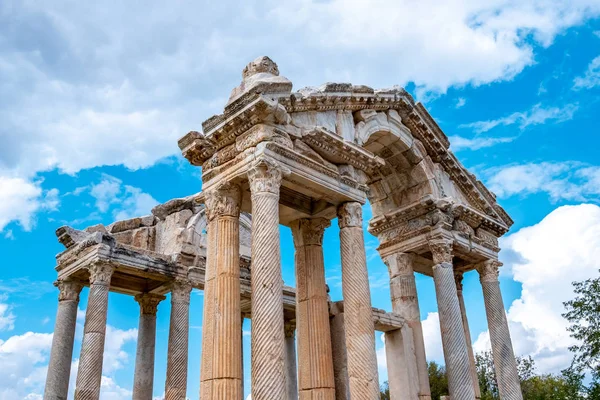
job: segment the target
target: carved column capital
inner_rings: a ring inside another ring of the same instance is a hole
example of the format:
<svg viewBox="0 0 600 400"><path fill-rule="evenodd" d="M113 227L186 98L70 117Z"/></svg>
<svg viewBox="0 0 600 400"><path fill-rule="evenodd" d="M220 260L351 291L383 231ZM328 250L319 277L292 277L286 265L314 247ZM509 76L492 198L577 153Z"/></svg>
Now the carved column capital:
<svg viewBox="0 0 600 400"><path fill-rule="evenodd" d="M279 195L281 182L284 175L288 173L287 169L272 161L260 160L248 169L248 175L251 193L253 194L258 193L270 193Z"/></svg>
<svg viewBox="0 0 600 400"><path fill-rule="evenodd" d="M503 264L497 260L486 260L486 261L479 263L476 268L480 276L480 280L483 284L483 282L498 282L499 269Z"/></svg>
<svg viewBox="0 0 600 400"><path fill-rule="evenodd" d="M413 267L414 259L414 254L410 253L398 252L389 255L383 258L383 262L388 268L389 273L391 278L398 276L412 276L414 271Z"/></svg>
<svg viewBox="0 0 600 400"><path fill-rule="evenodd" d="M102 285L109 286L114 270L114 266L108 263L99 262L88 266L88 270L90 274L89 280L90 284L97 285Z"/></svg>
<svg viewBox="0 0 600 400"><path fill-rule="evenodd" d="M296 327L295 321L285 320L284 325L284 330L286 339L287 338L294 337L295 333Z"/></svg>
<svg viewBox="0 0 600 400"><path fill-rule="evenodd" d="M240 211L241 191L238 185L228 182L227 182L214 189L207 191L205 194L206 216L211 221L214 217L223 215L228 216L239 217Z"/></svg>
<svg viewBox="0 0 600 400"><path fill-rule="evenodd" d="M171 301L174 303L183 303L190 304L190 294L192 287L191 282L186 279L175 279L171 285Z"/></svg>
<svg viewBox="0 0 600 400"><path fill-rule="evenodd" d="M298 247L308 245L322 245L322 242L325 229L331 225L331 223L328 219L322 218L318 218L310 219L306 218L297 220L292 223L292 232L295 246Z"/></svg>
<svg viewBox="0 0 600 400"><path fill-rule="evenodd" d="M444 239L433 239L429 241L429 246L432 253L434 265L445 263L452 264L453 258L453 244L452 240Z"/></svg>
<svg viewBox="0 0 600 400"><path fill-rule="evenodd" d="M362 227L362 207L360 203L356 202L348 202L340 205L337 210L338 222L340 228L351 227Z"/></svg>
<svg viewBox="0 0 600 400"><path fill-rule="evenodd" d="M165 299L165 296L148 293L142 293L144 294L139 294L134 297L135 301L139 303L140 307L141 314L156 315L158 305L161 301Z"/></svg>
<svg viewBox="0 0 600 400"><path fill-rule="evenodd" d="M81 283L77 281L69 279L65 279L63 280L57 280L54 284L59 290L59 295L58 297L59 301L79 301L79 295L83 287Z"/></svg>

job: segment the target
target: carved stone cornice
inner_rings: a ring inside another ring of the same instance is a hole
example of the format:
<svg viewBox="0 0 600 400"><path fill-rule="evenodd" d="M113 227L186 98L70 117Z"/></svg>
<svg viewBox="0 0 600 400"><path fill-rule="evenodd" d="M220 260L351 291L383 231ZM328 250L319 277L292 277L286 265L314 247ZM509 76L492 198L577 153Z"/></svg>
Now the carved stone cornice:
<svg viewBox="0 0 600 400"><path fill-rule="evenodd" d="M165 299L165 296L155 294L147 293L142 293L144 294L139 294L134 297L135 301L139 303L140 307L141 314L150 315L156 315L158 305L161 301Z"/></svg>
<svg viewBox="0 0 600 400"><path fill-rule="evenodd" d="M108 263L102 262L98 262L88 266L88 270L90 274L89 281L91 285L104 285L109 286L110 284L111 278L114 271L114 266Z"/></svg>
<svg viewBox="0 0 600 400"><path fill-rule="evenodd" d="M178 278L173 281L171 285L171 299L172 303L183 303L190 304L190 294L192 289L192 285L190 281L186 279L182 279Z"/></svg>
<svg viewBox="0 0 600 400"><path fill-rule="evenodd" d="M480 276L480 280L482 283L487 282L498 282L499 269L503 264L497 260L488 260L477 264L476 268Z"/></svg>
<svg viewBox="0 0 600 400"><path fill-rule="evenodd" d="M296 248L308 245L316 245L321 246L325 229L331 225L331 222L325 218L318 218L310 219L306 218L295 221L292 224L292 231L294 242Z"/></svg>
<svg viewBox="0 0 600 400"><path fill-rule="evenodd" d="M252 195L259 193L270 193L279 195L282 178L289 172L278 164L272 161L264 160L260 160L248 169L248 178Z"/></svg>
<svg viewBox="0 0 600 400"><path fill-rule="evenodd" d="M433 259L434 265L443 264L443 263L452 264L453 258L453 241L449 239L433 239L429 241L429 247L431 251Z"/></svg>
<svg viewBox="0 0 600 400"><path fill-rule="evenodd" d="M208 220L212 220L215 216L226 216L239 217L240 211L241 191L239 186L230 182L227 182L220 185L216 188L208 191L205 194L206 213Z"/></svg>
<svg viewBox="0 0 600 400"><path fill-rule="evenodd" d="M348 202L340 205L337 210L338 222L340 228L353 227L362 227L362 207L360 203L354 202Z"/></svg>
<svg viewBox="0 0 600 400"><path fill-rule="evenodd" d="M78 281L68 279L62 280L57 280L54 284L59 290L59 295L58 297L59 301L79 301L79 295L83 287L83 285Z"/></svg>

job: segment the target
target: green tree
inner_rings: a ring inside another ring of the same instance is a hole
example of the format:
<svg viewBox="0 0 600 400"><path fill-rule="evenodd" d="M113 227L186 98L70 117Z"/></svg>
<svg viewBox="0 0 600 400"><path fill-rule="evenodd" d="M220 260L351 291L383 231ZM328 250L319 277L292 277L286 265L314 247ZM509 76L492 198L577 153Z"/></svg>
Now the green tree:
<svg viewBox="0 0 600 400"><path fill-rule="evenodd" d="M428 372L431 391L431 400L439 400L441 396L447 396L449 393L448 386L448 382L445 367L441 366L436 363L432 361L428 363Z"/></svg>
<svg viewBox="0 0 600 400"><path fill-rule="evenodd" d="M388 382L387 381L383 383L380 388L380 400L390 400L390 394Z"/></svg>

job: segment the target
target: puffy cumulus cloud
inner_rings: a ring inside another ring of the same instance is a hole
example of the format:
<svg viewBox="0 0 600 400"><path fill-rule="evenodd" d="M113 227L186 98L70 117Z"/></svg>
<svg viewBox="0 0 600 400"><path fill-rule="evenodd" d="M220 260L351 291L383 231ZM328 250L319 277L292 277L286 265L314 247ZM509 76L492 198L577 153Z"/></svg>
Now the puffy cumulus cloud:
<svg viewBox="0 0 600 400"><path fill-rule="evenodd" d="M53 189L45 191L40 187L41 182L36 182L17 177L2 176L0 172L0 233L9 224L14 221L18 222L24 230L28 231L32 229L35 224L35 214L43 210L48 211L56 210L59 203L57 190Z"/></svg>
<svg viewBox="0 0 600 400"><path fill-rule="evenodd" d="M513 302L507 314L516 355L530 355L535 359L540 372L556 372L569 366L572 356L567 348L575 343L567 331L568 322L560 315L564 312L563 302L573 299L572 281L579 281L598 275L598 260L600 256L600 207L588 203L575 206L565 206L557 208L537 224L520 230L502 240L501 245L502 249L501 258L505 263L506 272L523 285L521 297ZM476 352L489 348L489 334L485 332L480 334L474 346Z"/></svg>
<svg viewBox="0 0 600 400"><path fill-rule="evenodd" d="M439 319L439 315L436 311L428 314L426 319L422 321L423 334L426 354L428 361L434 361L439 364L445 364L441 336L441 332Z"/></svg>

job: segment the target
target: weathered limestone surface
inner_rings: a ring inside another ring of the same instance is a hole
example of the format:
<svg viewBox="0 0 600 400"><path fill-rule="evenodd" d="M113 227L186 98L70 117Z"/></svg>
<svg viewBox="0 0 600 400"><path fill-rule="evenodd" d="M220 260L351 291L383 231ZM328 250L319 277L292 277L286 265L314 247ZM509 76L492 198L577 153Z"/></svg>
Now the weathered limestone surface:
<svg viewBox="0 0 600 400"><path fill-rule="evenodd" d="M188 355L189 335L189 314L190 294L192 287L189 281L185 280L177 280L172 284L171 295L171 310L168 347L167 370L165 389L165 400L185 400L186 396L187 386Z"/></svg>
<svg viewBox="0 0 600 400"><path fill-rule="evenodd" d="M298 385L296 357L296 340L295 330L296 332L295 324L290 321L285 321L285 335L286 357L285 363L287 376L287 391L288 399L294 400L298 398Z"/></svg>
<svg viewBox="0 0 600 400"><path fill-rule="evenodd" d="M322 242L324 231L330 224L329 220L322 218L316 219L302 219L295 222L292 226L292 230L296 252L295 256L296 266L296 319L298 334L298 361L299 399L312 399L335 400L335 387L329 321L328 298L325 277Z"/></svg>
<svg viewBox="0 0 600 400"><path fill-rule="evenodd" d="M90 279L90 289L86 313L83 338L76 384L75 395L75 400L98 400L100 395L100 389L102 372L106 325L109 287L114 268L110 265L97 263L89 267Z"/></svg>
<svg viewBox="0 0 600 400"><path fill-rule="evenodd" d="M520 387L515 358L514 354L498 279L498 269L502 264L495 260L489 260L479 265L478 270L483 290L485 305L492 348L495 369L501 400L522 400L523 396Z"/></svg>
<svg viewBox="0 0 600 400"><path fill-rule="evenodd" d="M391 400L414 400L419 398L419 385L418 372L416 366L415 352L412 329L406 324L402 329L391 331L385 333L385 342L386 356L388 371L388 382Z"/></svg>
<svg viewBox="0 0 600 400"><path fill-rule="evenodd" d="M135 296L135 299L140 305L140 313L137 344L135 370L134 375L133 400L152 400L153 396L154 371L156 328L156 316L158 304L166 297L147 293Z"/></svg>
<svg viewBox="0 0 600 400"><path fill-rule="evenodd" d="M61 280L54 283L59 289L59 303L55 325L54 333L44 395L44 399L55 400L65 400L67 399L74 341L79 295L83 286L78 282L70 280Z"/></svg>
<svg viewBox="0 0 600 400"><path fill-rule="evenodd" d="M350 394L351 398L370 400L375 400L379 398L379 388L374 329L372 317L371 301L362 227L362 212L360 203L345 203L338 208L338 219L340 230L342 273L342 287L344 298L345 328Z"/></svg>
<svg viewBox="0 0 600 400"><path fill-rule="evenodd" d="M330 329L334 371L336 400L350 400L350 393L348 369L345 326L344 313L337 310L338 305L334 303L331 304L333 314L330 318Z"/></svg>
<svg viewBox="0 0 600 400"><path fill-rule="evenodd" d="M479 384L476 367L475 360L469 326L467 317L465 304L463 294L463 286L462 282L463 278L463 274L455 271L455 278L457 289L457 294L459 302L465 335L467 346L469 358L471 373L474 387L475 395L477 399L481 398L481 394Z"/></svg>

